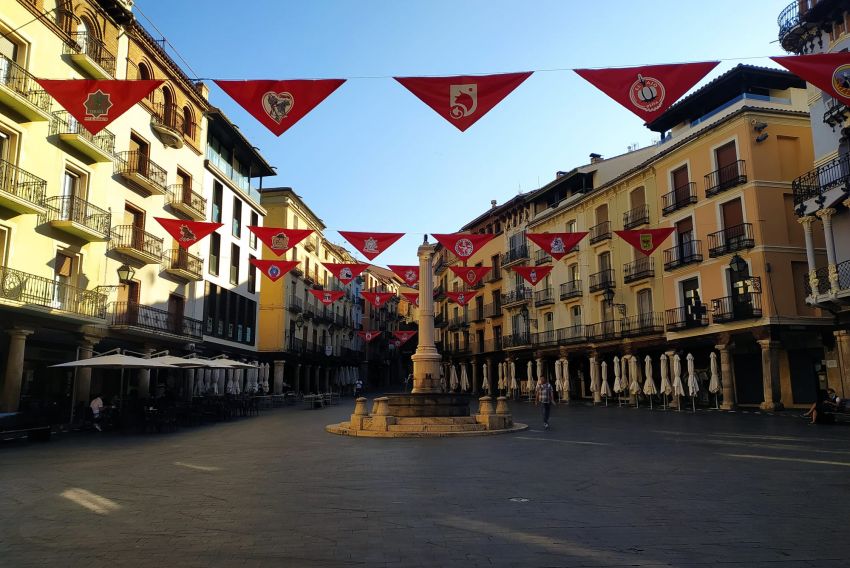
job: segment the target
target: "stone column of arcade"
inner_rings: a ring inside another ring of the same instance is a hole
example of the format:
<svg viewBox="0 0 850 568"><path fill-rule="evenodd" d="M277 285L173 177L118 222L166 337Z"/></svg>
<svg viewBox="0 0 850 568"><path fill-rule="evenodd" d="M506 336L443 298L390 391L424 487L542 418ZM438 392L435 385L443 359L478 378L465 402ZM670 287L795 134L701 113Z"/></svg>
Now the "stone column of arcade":
<svg viewBox="0 0 850 568"><path fill-rule="evenodd" d="M420 283L419 295L420 311L418 335L419 339L417 350L411 358L413 362L413 394L419 394L440 393L439 371L442 357L437 350L434 341L434 318L433 277L431 261L435 247L426 241L417 250L420 266Z"/></svg>

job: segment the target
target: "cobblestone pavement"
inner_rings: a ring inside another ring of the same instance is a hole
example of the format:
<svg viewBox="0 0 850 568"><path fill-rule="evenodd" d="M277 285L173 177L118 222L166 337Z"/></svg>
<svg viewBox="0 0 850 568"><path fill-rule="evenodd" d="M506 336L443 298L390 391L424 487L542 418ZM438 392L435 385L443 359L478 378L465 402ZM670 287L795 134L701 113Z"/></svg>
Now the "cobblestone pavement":
<svg viewBox="0 0 850 568"><path fill-rule="evenodd" d="M514 403L515 417L532 425L527 431L512 435L451 439L357 439L326 434L323 425L343 420L354 404L349 398L337 407L313 411L290 408L265 411L262 416L159 435L65 435L48 444L15 443L0 445L0 566L156 566L321 566L518 566L848 566L850 562L850 426L810 427L798 418L704 412L667 412L620 408L556 407L550 432L542 431L536 408Z"/></svg>

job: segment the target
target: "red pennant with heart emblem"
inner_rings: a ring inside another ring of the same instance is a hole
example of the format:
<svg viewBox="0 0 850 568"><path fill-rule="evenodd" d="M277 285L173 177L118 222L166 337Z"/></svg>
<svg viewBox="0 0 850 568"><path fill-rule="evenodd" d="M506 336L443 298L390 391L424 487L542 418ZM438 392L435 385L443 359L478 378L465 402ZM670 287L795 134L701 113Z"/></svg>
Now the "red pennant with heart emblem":
<svg viewBox="0 0 850 568"><path fill-rule="evenodd" d="M192 221L154 217L155 220L174 238L178 245L186 249L207 236L223 225L222 223L217 223L198 221Z"/></svg>
<svg viewBox="0 0 850 568"><path fill-rule="evenodd" d="M802 79L810 83L845 104L850 104L850 52L843 52L796 56L770 57L775 61Z"/></svg>
<svg viewBox="0 0 850 568"><path fill-rule="evenodd" d="M253 258L250 258L250 263L255 266L268 278L273 282L279 279L293 268L297 266L300 261L290 260L278 260L274 259L270 260L265 260Z"/></svg>
<svg viewBox="0 0 850 568"><path fill-rule="evenodd" d="M382 332L378 330L374 331L358 331L358 336L364 341L368 343L372 341L380 336Z"/></svg>
<svg viewBox="0 0 850 568"><path fill-rule="evenodd" d="M479 267L453 266L449 268L454 274L462 280L469 286L474 286L490 271L492 267Z"/></svg>
<svg viewBox="0 0 850 568"><path fill-rule="evenodd" d="M394 331L393 335L399 342L399 346L403 345L418 333L414 330L408 331Z"/></svg>
<svg viewBox="0 0 850 568"><path fill-rule="evenodd" d="M162 84L163 80L96 80L82 79L60 80L36 79L36 81L90 133L95 135Z"/></svg>
<svg viewBox="0 0 850 568"><path fill-rule="evenodd" d="M289 229L270 227L248 226L248 229L253 233L277 256L281 256L304 239L311 235L314 231L310 229Z"/></svg>
<svg viewBox="0 0 850 568"><path fill-rule="evenodd" d="M446 294L449 300L461 306L465 306L477 295L477 291L461 291L457 292L447 292Z"/></svg>
<svg viewBox="0 0 850 568"><path fill-rule="evenodd" d="M401 292L402 296L409 302L415 306L419 308L419 293L415 292Z"/></svg>
<svg viewBox="0 0 850 568"><path fill-rule="evenodd" d="M588 233L586 232L577 232L573 233L563 232L557 233L526 233L526 237L550 255L553 259L558 260L571 252L574 248Z"/></svg>
<svg viewBox="0 0 850 568"><path fill-rule="evenodd" d="M406 285L412 287L419 281L420 270L419 266L395 265L388 265L388 268L392 271L404 281Z"/></svg>
<svg viewBox="0 0 850 568"><path fill-rule="evenodd" d="M576 69L575 72L646 122L650 123L659 116L718 65L718 61L644 66L637 67L596 69Z"/></svg>
<svg viewBox="0 0 850 568"><path fill-rule="evenodd" d="M454 254L459 258L465 261L479 251L482 247L496 236L495 234L486 233L482 234L454 233L452 234L431 234L434 238L448 250Z"/></svg>
<svg viewBox="0 0 850 568"><path fill-rule="evenodd" d="M481 118L530 76L531 72L473 76L425 77L395 77L395 79L412 93L458 129L464 131Z"/></svg>
<svg viewBox="0 0 850 568"><path fill-rule="evenodd" d="M376 233L364 232L338 231L340 235L350 243L368 259L373 260L403 236L405 233Z"/></svg>
<svg viewBox="0 0 850 568"><path fill-rule="evenodd" d="M550 273L554 266L549 265L547 266L517 266L510 268L515 272L519 274L528 282L533 286L535 285L545 278L546 275Z"/></svg>
<svg viewBox="0 0 850 568"><path fill-rule="evenodd" d="M331 304L342 297L346 293L343 291L330 291L324 290L310 289L309 291L318 301L327 306Z"/></svg>
<svg viewBox="0 0 850 568"><path fill-rule="evenodd" d="M348 284L356 277L362 273L369 265L364 263L321 263L327 269L339 280L344 284Z"/></svg>
<svg viewBox="0 0 850 568"><path fill-rule="evenodd" d="M361 292L361 296L365 299L376 308L384 306L389 299L395 296L395 294L390 292Z"/></svg>
<svg viewBox="0 0 850 568"><path fill-rule="evenodd" d="M280 136L324 100L344 83L344 79L325 79L321 80L239 80L233 81L215 80L216 84L275 135Z"/></svg>
<svg viewBox="0 0 850 568"><path fill-rule="evenodd" d="M672 226L667 228L639 230L618 230L614 232L631 245L638 251L647 256L651 255L675 230Z"/></svg>

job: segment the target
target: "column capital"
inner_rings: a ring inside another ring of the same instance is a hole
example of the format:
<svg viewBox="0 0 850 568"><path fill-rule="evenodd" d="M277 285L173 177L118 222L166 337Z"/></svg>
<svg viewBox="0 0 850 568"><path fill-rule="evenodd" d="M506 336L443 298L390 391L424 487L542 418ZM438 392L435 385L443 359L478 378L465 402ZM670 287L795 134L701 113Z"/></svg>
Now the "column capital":
<svg viewBox="0 0 850 568"><path fill-rule="evenodd" d="M816 217L811 215L807 215L797 219L797 222L802 225L807 229L811 228L811 225L816 221Z"/></svg>
<svg viewBox="0 0 850 568"><path fill-rule="evenodd" d="M822 220L822 221L826 221L830 220L833 215L837 212L835 208L825 208L816 212L816 216Z"/></svg>
<svg viewBox="0 0 850 568"><path fill-rule="evenodd" d="M762 350L766 350L776 348L781 348L781 342L777 340L771 339L758 339L757 342L760 346Z"/></svg>
<svg viewBox="0 0 850 568"><path fill-rule="evenodd" d="M723 344L719 344L715 345L715 349L720 352L722 353L727 351L730 349L730 345L725 343Z"/></svg>
<svg viewBox="0 0 850 568"><path fill-rule="evenodd" d="M19 328L12 328L14 329L5 330L7 334L12 337L24 338L34 333L34 330Z"/></svg>

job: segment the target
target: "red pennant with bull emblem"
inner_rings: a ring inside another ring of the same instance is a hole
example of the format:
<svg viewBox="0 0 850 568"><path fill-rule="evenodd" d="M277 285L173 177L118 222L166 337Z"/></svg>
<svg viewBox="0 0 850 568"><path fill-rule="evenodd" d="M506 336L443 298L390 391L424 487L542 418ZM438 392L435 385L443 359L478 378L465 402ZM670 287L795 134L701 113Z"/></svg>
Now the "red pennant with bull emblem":
<svg viewBox="0 0 850 568"><path fill-rule="evenodd" d="M850 104L850 52L843 52L795 56L770 57L775 61L802 79L810 83L845 104Z"/></svg>
<svg viewBox="0 0 850 568"><path fill-rule="evenodd" d="M362 232L338 231L341 236L345 239L368 259L371 261L402 237L405 233L376 233Z"/></svg>
<svg viewBox="0 0 850 568"><path fill-rule="evenodd" d="M343 283L346 284L350 283L353 279L362 273L369 265L364 263L321 263L327 269L339 280Z"/></svg>
<svg viewBox="0 0 850 568"><path fill-rule="evenodd" d="M331 304L342 297L346 293L343 291L332 291L324 290L310 289L309 291L318 301L327 306Z"/></svg>
<svg viewBox="0 0 850 568"><path fill-rule="evenodd" d="M531 75L531 72L489 75L434 77L395 77L396 80L427 105L461 131L465 131L494 107Z"/></svg>
<svg viewBox="0 0 850 568"><path fill-rule="evenodd" d="M255 266L268 278L273 282L278 280L292 269L298 265L299 261L291 260L278 260L274 259L270 260L265 260L253 258L250 258L250 263Z"/></svg>
<svg viewBox="0 0 850 568"><path fill-rule="evenodd" d="M414 329L409 331L394 331L393 336L399 341L398 345L401 346L412 338L417 333Z"/></svg>
<svg viewBox="0 0 850 568"><path fill-rule="evenodd" d="M178 245L185 249L209 235L223 225L222 223L217 223L198 221L192 221L154 217L155 220L174 238Z"/></svg>
<svg viewBox="0 0 850 568"><path fill-rule="evenodd" d="M452 234L431 234L434 238L448 250L462 260L466 261L483 247L487 243L495 237L495 234L487 233L481 234L456 233Z"/></svg>
<svg viewBox="0 0 850 568"><path fill-rule="evenodd" d="M541 281L550 273L554 266L549 265L547 266L515 266L510 269L521 275L521 277L531 284L533 286Z"/></svg>
<svg viewBox="0 0 850 568"><path fill-rule="evenodd" d="M453 266L449 268L454 274L462 280L469 286L474 286L490 271L492 267L479 267Z"/></svg>
<svg viewBox="0 0 850 568"><path fill-rule="evenodd" d="M358 336L364 341L368 343L379 337L383 333L379 330L375 330L371 331L358 331Z"/></svg>
<svg viewBox="0 0 850 568"><path fill-rule="evenodd" d="M163 80L96 80L82 79L60 80L36 79L38 83L90 133L95 135L162 84Z"/></svg>
<svg viewBox="0 0 850 568"><path fill-rule="evenodd" d="M214 81L217 85L275 135L280 136L324 100L344 83L345 79L324 79L322 80L235 80L231 81L219 80Z"/></svg>
<svg viewBox="0 0 850 568"><path fill-rule="evenodd" d="M419 266L388 265L388 268L391 270L404 281L406 285L412 287L419 281L420 271Z"/></svg>
<svg viewBox="0 0 850 568"><path fill-rule="evenodd" d="M645 66L622 68L590 69L576 69L575 72L613 99L648 123L659 116L718 65L718 61Z"/></svg>
<svg viewBox="0 0 850 568"><path fill-rule="evenodd" d="M586 232L561 232L557 233L526 233L526 237L550 255L554 260L559 260L571 252L574 248L588 233Z"/></svg>
<svg viewBox="0 0 850 568"><path fill-rule="evenodd" d="M304 239L311 235L314 231L310 229L289 229L270 227L248 226L248 229L253 233L277 256L281 256Z"/></svg>
<svg viewBox="0 0 850 568"><path fill-rule="evenodd" d="M389 299L395 296L395 294L391 292L361 292L361 296L376 308L382 307L386 304Z"/></svg>
<svg viewBox="0 0 850 568"><path fill-rule="evenodd" d="M402 292L401 295L409 302L415 306L419 308L419 293L415 292Z"/></svg>
<svg viewBox="0 0 850 568"><path fill-rule="evenodd" d="M614 231L617 235L630 244L638 251L649 257L675 230L672 226L667 228L639 230L620 230Z"/></svg>
<svg viewBox="0 0 850 568"><path fill-rule="evenodd" d="M477 291L461 291L459 292L447 292L446 294L450 301L454 302L461 306L465 306L477 295Z"/></svg>

